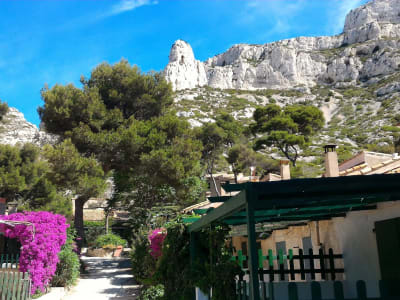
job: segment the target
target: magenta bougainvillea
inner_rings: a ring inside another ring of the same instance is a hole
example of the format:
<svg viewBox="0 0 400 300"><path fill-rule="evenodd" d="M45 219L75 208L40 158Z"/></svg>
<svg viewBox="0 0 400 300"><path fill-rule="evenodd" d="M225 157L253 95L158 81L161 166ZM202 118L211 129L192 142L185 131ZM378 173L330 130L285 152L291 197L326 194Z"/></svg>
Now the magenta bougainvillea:
<svg viewBox="0 0 400 300"><path fill-rule="evenodd" d="M166 230L162 228L159 228L155 229L150 233L148 237L150 242L150 254L151 254L153 258L157 259L158 258L162 255L162 245L164 240L166 236Z"/></svg>
<svg viewBox="0 0 400 300"><path fill-rule="evenodd" d="M21 249L19 266L21 272L29 272L32 283L32 295L39 288L42 292L50 281L55 272L58 261L58 254L66 241L66 229L69 227L64 216L59 215L48 212L26 212L22 213L17 213L9 215L0 215L1 220L23 221L32 223L33 226L23 224L11 226L4 224L0 224L0 230L6 237L17 239L21 244Z"/></svg>

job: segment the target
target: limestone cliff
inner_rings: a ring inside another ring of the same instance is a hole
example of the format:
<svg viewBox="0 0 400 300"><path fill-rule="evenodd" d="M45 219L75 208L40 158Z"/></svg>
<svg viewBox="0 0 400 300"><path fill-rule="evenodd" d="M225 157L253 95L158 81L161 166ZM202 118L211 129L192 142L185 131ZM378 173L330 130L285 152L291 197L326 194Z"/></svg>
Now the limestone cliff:
<svg viewBox="0 0 400 300"><path fill-rule="evenodd" d="M58 138L43 131L38 129L35 125L29 122L25 119L23 114L14 108L10 107L8 112L3 118L0 122L0 144L7 144L14 145L18 143L31 143L35 144L39 146L50 143L54 143Z"/></svg>
<svg viewBox="0 0 400 300"><path fill-rule="evenodd" d="M201 62L195 59L192 49L188 43L180 40L176 41L172 47L169 62L164 71L167 81L171 82L175 90L180 90L206 86L224 89L230 88L248 90L275 88L279 89L303 86L310 87L320 83L336 86L350 85L359 82L366 82L378 76L389 75L400 70L400 0L374 0L362 6L351 11L346 18L343 33L337 36L315 37L301 37L260 45L237 44L232 47L225 52Z"/></svg>

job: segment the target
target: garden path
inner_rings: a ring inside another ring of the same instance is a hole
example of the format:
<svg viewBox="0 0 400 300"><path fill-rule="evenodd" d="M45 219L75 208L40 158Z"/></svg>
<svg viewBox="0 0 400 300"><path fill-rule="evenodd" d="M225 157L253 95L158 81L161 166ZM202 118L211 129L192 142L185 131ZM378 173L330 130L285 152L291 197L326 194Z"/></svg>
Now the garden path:
<svg viewBox="0 0 400 300"><path fill-rule="evenodd" d="M123 258L103 258L83 257L82 260L86 268L86 274L82 274L78 284L74 287L72 291L61 300L132 300L136 299L139 291L139 285L135 282L131 271L129 259Z"/></svg>

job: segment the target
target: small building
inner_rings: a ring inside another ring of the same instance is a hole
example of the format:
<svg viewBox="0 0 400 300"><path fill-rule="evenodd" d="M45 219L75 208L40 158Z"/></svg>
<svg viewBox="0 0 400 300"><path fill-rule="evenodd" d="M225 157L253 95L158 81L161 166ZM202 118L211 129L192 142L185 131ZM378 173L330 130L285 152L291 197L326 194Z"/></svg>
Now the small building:
<svg viewBox="0 0 400 300"><path fill-rule="evenodd" d="M189 230L194 234L198 230L215 222L224 222L232 226L232 242L234 249L234 256L249 275L239 279L240 288L250 287L247 292L251 299L260 299L260 292L268 295L268 288L274 287L279 300L289 299L289 283L295 282L299 299L311 299L312 294L311 282L318 282L320 290L325 297L320 299L335 299L335 282L339 282L345 299L357 299L361 286L365 287L367 299L400 299L399 284L388 284L400 281L400 236L400 175L400 158L395 155L389 155L370 152L362 152L339 166L334 145L327 145L325 149L325 160L326 172L322 178L286 180L222 185L227 194L235 192L234 196L210 197L210 203L217 204L214 209L208 209L201 219L190 225ZM382 298L387 294L391 294L395 298Z"/></svg>

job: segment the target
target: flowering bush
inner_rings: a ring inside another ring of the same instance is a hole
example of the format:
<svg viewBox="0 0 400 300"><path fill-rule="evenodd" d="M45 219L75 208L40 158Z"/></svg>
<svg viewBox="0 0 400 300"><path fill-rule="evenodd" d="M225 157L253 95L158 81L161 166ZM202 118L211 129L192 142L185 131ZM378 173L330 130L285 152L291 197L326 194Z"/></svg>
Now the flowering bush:
<svg viewBox="0 0 400 300"><path fill-rule="evenodd" d="M34 294L38 288L43 292L55 273L57 264L59 260L58 254L66 241L66 229L69 227L64 216L59 215L48 212L25 212L8 215L4 215L0 216L1 220L24 221L32 223L35 226L24 225L24 224L12 226L4 224L0 224L0 230L7 237L16 239L21 243L20 264L20 271L25 272L29 272L32 283L32 288L31 293Z"/></svg>
<svg viewBox="0 0 400 300"><path fill-rule="evenodd" d="M151 254L153 258L157 259L158 258L162 255L162 245L166 235L165 229L161 228L157 228L151 232L148 238L149 238L150 244L150 254Z"/></svg>

